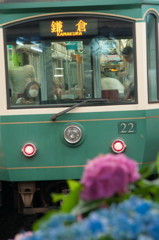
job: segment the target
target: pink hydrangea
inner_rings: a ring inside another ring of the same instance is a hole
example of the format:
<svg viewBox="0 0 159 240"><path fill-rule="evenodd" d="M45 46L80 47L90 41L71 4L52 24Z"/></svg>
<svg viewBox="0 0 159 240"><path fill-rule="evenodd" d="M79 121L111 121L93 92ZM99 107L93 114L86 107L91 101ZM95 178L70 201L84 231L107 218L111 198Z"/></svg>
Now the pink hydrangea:
<svg viewBox="0 0 159 240"><path fill-rule="evenodd" d="M109 154L105 155L100 155L92 160L88 161L88 162L86 166L82 177L81 182L83 184L84 188L81 193L81 198L85 201L95 200L103 198L108 198L114 195L115 193L122 194L126 193L128 189L128 184L134 182L140 178L140 174L138 172L138 168L137 163L123 154L118 154L116 155L112 154Z"/></svg>
<svg viewBox="0 0 159 240"><path fill-rule="evenodd" d="M21 240L25 238L25 236L27 240L27 237L31 237L33 234L33 232L32 231L28 231L26 232L17 234L14 239L15 240Z"/></svg>

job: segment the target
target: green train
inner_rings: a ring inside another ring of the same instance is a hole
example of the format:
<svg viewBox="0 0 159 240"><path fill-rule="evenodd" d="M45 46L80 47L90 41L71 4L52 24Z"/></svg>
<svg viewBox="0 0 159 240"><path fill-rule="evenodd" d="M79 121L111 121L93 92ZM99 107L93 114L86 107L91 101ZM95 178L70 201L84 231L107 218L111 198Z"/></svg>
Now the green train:
<svg viewBox="0 0 159 240"><path fill-rule="evenodd" d="M6 188L10 196L16 195L16 202L23 200L23 207L38 211L33 204L38 190L38 199L42 195L43 202L47 203L45 195L50 191L61 188L64 180L69 179L79 179L87 160L91 159L99 154L104 154L112 152L116 154L124 152L128 156L136 160L140 167L155 162L159 149L159 41L158 37L159 3L154 0L97 0L68 1L62 0L43 1L1 0L0 5L0 145L0 194L2 198L1 205L5 202L2 194L6 195Z"/></svg>

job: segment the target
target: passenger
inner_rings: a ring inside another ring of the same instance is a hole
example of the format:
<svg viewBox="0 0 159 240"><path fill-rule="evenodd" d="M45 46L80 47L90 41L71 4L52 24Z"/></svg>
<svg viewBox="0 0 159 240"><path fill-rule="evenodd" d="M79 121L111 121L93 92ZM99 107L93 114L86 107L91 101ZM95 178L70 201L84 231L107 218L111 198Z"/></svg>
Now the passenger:
<svg viewBox="0 0 159 240"><path fill-rule="evenodd" d="M124 87L123 85L118 79L110 77L109 76L107 72L108 71L104 71L104 73L102 70L101 86L101 90L116 90L118 93L120 97L120 98L124 98Z"/></svg>
<svg viewBox="0 0 159 240"><path fill-rule="evenodd" d="M32 103L36 104L40 104L41 100L41 91L39 83L35 81L33 81L29 83L25 89L23 95L19 98L17 99L16 103L19 104L25 104L29 103L28 104Z"/></svg>
<svg viewBox="0 0 159 240"><path fill-rule="evenodd" d="M128 46L124 48L122 52L122 54L124 61L128 63L127 66L127 70L123 73L126 75L130 82L133 82L134 80L134 60L133 51L132 47Z"/></svg>
<svg viewBox="0 0 159 240"><path fill-rule="evenodd" d="M118 73L118 77L123 78L125 78L124 79L123 83L125 87L125 91L126 99L130 99L134 98L135 93L134 92L134 61L133 48L129 46L127 46L123 49L122 53L123 59L127 64L127 65L124 71L120 71L122 72Z"/></svg>
<svg viewBox="0 0 159 240"><path fill-rule="evenodd" d="M24 49L18 49L15 55L15 60L16 66L12 69L9 71L9 75L11 94L11 100L13 104L17 102L16 101L19 95L21 95L24 91L25 88L29 82L34 81L36 80L35 76L35 72L33 66L29 64L29 53Z"/></svg>
<svg viewBox="0 0 159 240"><path fill-rule="evenodd" d="M53 84L53 88L54 98L57 99L61 99L61 96L64 90L64 89L61 79L56 79Z"/></svg>

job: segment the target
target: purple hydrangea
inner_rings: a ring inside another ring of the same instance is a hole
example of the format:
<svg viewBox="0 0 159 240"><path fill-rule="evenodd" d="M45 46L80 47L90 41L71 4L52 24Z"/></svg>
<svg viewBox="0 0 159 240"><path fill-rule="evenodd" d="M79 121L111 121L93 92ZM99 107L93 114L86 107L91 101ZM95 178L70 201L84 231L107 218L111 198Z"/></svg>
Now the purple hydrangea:
<svg viewBox="0 0 159 240"><path fill-rule="evenodd" d="M88 161L88 162L85 168L81 181L84 187L83 191L81 193L81 198L85 201L95 200L103 198L108 198L114 195L115 193L122 194L126 193L128 189L128 184L132 183L139 179L140 175L138 171L138 167L136 162L125 155L123 154L113 155L115 154L108 154L106 155L100 155L92 160Z"/></svg>

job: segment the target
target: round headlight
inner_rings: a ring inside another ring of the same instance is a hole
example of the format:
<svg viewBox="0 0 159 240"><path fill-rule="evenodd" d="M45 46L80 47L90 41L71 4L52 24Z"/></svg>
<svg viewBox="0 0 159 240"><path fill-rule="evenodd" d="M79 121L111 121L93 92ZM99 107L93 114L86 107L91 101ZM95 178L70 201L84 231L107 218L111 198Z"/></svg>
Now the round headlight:
<svg viewBox="0 0 159 240"><path fill-rule="evenodd" d="M72 124L65 128L64 133L64 138L66 141L67 142L73 144L77 143L81 140L82 136L82 131L80 127L76 125L74 125Z"/></svg>

